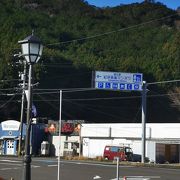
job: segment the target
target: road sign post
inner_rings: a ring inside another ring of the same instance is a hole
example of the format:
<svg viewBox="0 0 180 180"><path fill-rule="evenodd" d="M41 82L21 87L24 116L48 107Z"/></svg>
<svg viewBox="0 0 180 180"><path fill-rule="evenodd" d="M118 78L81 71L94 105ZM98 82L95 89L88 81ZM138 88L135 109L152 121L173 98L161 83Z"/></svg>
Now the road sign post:
<svg viewBox="0 0 180 180"><path fill-rule="evenodd" d="M143 81L143 85L142 96L142 149L141 162L144 163L145 163L145 159L146 145L146 100L147 86L146 81Z"/></svg>
<svg viewBox="0 0 180 180"><path fill-rule="evenodd" d="M116 176L117 180L119 180L119 157L116 157L117 163Z"/></svg>
<svg viewBox="0 0 180 180"><path fill-rule="evenodd" d="M146 148L145 150L146 142L146 100L147 86L145 81L143 81L143 74L139 73L129 73L115 72L99 71L95 71L94 76L94 78L93 85L95 89L108 90L127 91L138 91L142 92L142 149L141 162L144 163L145 161L145 154Z"/></svg>

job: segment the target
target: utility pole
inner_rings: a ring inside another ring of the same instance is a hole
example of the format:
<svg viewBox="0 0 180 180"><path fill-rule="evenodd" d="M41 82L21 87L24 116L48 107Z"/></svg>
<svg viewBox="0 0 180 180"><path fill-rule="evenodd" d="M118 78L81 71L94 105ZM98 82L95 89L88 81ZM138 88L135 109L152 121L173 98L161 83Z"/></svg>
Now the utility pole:
<svg viewBox="0 0 180 180"><path fill-rule="evenodd" d="M21 156L22 148L22 142L23 130L23 126L24 110L24 105L25 95L26 79L26 61L23 61L24 65L24 71L22 75L21 73L21 80L23 80L22 89L22 96L21 105L21 109L20 124L20 130L19 139L18 152L18 156Z"/></svg>
<svg viewBox="0 0 180 180"><path fill-rule="evenodd" d="M144 163L145 163L146 146L146 100L147 96L146 98L147 90L147 86L146 81L143 81L143 85L142 89L143 87L142 94L142 149L141 162Z"/></svg>
<svg viewBox="0 0 180 180"><path fill-rule="evenodd" d="M61 131L62 117L62 90L60 90L59 93L59 132L58 147L58 151L59 149L58 154L58 167L57 180L60 180L60 163L61 165L60 158L61 144Z"/></svg>
<svg viewBox="0 0 180 180"><path fill-rule="evenodd" d="M81 126L83 125L79 124L78 126L80 127L78 127L79 131L79 160L81 156L81 155L82 147L81 149L82 144L81 140L82 142L81 133Z"/></svg>

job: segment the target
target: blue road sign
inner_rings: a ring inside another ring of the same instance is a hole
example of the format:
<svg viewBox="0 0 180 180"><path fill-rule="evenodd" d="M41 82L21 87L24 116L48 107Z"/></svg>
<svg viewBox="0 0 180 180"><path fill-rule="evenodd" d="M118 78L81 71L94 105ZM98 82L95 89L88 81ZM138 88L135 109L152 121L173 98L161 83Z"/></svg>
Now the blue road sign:
<svg viewBox="0 0 180 180"><path fill-rule="evenodd" d="M125 90L125 84L120 84L120 90Z"/></svg>
<svg viewBox="0 0 180 180"><path fill-rule="evenodd" d="M105 88L110 89L111 87L111 83L107 82L105 84Z"/></svg>
<svg viewBox="0 0 180 180"><path fill-rule="evenodd" d="M136 74L134 75L133 76L133 82L136 83L142 82L142 75L140 74Z"/></svg>
<svg viewBox="0 0 180 180"><path fill-rule="evenodd" d="M98 82L98 88L102 89L103 87L103 82Z"/></svg>
<svg viewBox="0 0 180 180"><path fill-rule="evenodd" d="M127 88L125 89L129 90L132 90L132 84L127 84Z"/></svg>
<svg viewBox="0 0 180 180"><path fill-rule="evenodd" d="M139 90L139 86L140 88L139 84L134 84L134 90Z"/></svg>
<svg viewBox="0 0 180 180"><path fill-rule="evenodd" d="M100 89L107 89L129 91L142 91L143 78L143 74L139 73L130 73L114 72L100 71L96 71L95 74L95 88Z"/></svg>
<svg viewBox="0 0 180 180"><path fill-rule="evenodd" d="M118 89L118 83L112 83L112 89Z"/></svg>

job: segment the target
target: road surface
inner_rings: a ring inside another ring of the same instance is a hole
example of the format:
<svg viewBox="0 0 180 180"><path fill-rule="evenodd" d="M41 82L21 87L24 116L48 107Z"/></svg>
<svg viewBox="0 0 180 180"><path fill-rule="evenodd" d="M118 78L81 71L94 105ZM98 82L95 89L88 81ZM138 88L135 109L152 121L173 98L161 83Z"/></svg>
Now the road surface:
<svg viewBox="0 0 180 180"><path fill-rule="evenodd" d="M60 180L91 180L95 179L106 180L116 180L116 169L117 169L116 165L109 164L105 163L89 162L75 161L68 161L60 160ZM180 180L180 170L178 169L163 168L147 167L137 167L129 165L127 166L124 165L119 167L119 175L121 180L125 175L127 178L127 180L151 180L155 179L160 180ZM32 174L31 180L57 180L58 163L56 158L32 158L31 168ZM10 180L11 176L16 180L22 180L22 173L23 169L22 164L22 158L6 157L0 157L0 177Z"/></svg>

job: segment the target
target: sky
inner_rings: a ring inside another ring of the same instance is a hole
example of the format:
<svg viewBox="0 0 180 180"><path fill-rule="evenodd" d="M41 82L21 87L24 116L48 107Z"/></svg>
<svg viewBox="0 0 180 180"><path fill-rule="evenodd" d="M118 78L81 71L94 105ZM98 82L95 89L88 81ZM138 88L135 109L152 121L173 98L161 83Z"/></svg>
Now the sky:
<svg viewBox="0 0 180 180"><path fill-rule="evenodd" d="M143 2L143 0L86 0L90 5L94 5L98 7L104 7L108 6L112 7L122 4L129 4L138 2L139 3ZM175 10L178 8L176 7L180 7L180 0L157 0L154 2L160 2L167 6L168 7Z"/></svg>

